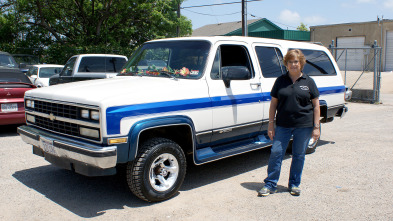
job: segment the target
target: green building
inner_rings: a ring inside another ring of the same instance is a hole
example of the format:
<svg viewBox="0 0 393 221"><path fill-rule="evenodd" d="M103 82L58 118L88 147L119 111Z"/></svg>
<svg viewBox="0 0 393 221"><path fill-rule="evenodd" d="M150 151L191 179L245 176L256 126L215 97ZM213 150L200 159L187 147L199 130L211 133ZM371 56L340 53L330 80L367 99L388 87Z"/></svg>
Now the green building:
<svg viewBox="0 0 393 221"><path fill-rule="evenodd" d="M289 40L304 41L310 41L310 32L308 31L289 30L285 30L276 25L264 17L263 19L247 20L248 28L248 36L253 37L257 37L268 38ZM192 36L216 36L220 35L229 36L242 36L242 27L241 21L237 21L239 22L234 22L214 24L204 26L200 28L194 30Z"/></svg>

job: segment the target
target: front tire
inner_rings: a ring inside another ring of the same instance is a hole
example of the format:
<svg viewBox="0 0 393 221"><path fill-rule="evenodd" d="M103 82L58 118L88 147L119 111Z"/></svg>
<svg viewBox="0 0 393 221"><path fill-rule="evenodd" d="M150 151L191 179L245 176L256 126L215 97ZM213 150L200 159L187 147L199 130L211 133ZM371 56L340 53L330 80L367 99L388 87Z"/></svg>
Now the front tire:
<svg viewBox="0 0 393 221"><path fill-rule="evenodd" d="M186 172L186 158L184 153L180 146L171 140L164 138L152 138L141 145L141 148L136 159L132 162L129 162L127 166L127 181L130 189L133 193L135 195L141 199L150 202L156 202L168 199L175 195L181 186L183 182Z"/></svg>

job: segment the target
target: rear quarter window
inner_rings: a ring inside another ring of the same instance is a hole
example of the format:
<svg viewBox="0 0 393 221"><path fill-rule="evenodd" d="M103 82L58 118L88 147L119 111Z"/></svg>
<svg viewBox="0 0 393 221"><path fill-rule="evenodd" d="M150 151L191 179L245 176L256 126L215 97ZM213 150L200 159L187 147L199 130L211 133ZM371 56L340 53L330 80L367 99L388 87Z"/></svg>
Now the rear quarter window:
<svg viewBox="0 0 393 221"><path fill-rule="evenodd" d="M307 74L309 76L332 76L337 75L337 73L334 67L332 62L329 57L324 51L305 49L299 49L302 51L306 58L306 65L304 66L303 73Z"/></svg>

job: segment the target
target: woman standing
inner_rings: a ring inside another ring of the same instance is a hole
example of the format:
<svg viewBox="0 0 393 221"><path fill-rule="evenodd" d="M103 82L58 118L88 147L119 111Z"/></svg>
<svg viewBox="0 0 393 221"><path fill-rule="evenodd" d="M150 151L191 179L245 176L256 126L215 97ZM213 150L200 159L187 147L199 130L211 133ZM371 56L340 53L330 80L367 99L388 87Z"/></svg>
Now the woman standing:
<svg viewBox="0 0 393 221"><path fill-rule="evenodd" d="M258 191L258 196L267 196L271 193L277 192L277 184L280 174L282 162L286 149L291 138L293 135L292 154L292 159L288 187L291 195L299 196L301 191L299 187L305 159L305 154L309 141L312 136L315 141L319 138L320 134L319 126L320 118L319 93L318 89L313 79L302 73L303 68L306 63L305 55L298 49L288 51L284 58L284 64L288 69L288 73L277 78L271 92L271 100L269 112L268 136L273 142L268 167L268 177L264 180L265 184L264 187ZM276 117L276 128L274 128L274 120Z"/></svg>

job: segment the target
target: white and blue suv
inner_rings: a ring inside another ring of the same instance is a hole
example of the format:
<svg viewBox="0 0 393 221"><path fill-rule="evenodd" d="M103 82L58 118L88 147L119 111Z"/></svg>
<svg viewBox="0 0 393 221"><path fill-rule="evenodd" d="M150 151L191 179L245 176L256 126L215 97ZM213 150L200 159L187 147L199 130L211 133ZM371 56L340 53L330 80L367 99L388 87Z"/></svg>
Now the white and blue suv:
<svg viewBox="0 0 393 221"><path fill-rule="evenodd" d="M115 174L120 165L126 165L126 175L130 189L137 197L150 202L165 200L173 196L179 189L184 179L186 172L187 159L198 165L270 146L272 142L267 135L269 103L271 99L270 92L275 79L286 72L282 62L283 55L290 49L295 48L301 49L307 58L307 63L303 71L314 79L320 91L321 123L331 122L335 117L342 117L348 110L344 103L345 87L337 65L329 51L324 47L316 44L260 38L238 37L190 37L149 41L142 45L131 57L117 77L106 79L78 82L37 89L26 92L25 101L27 125L18 128L18 132L24 141L33 145L33 153L43 157L52 164L89 176L99 176ZM316 141L310 141L310 151L315 150Z"/></svg>

